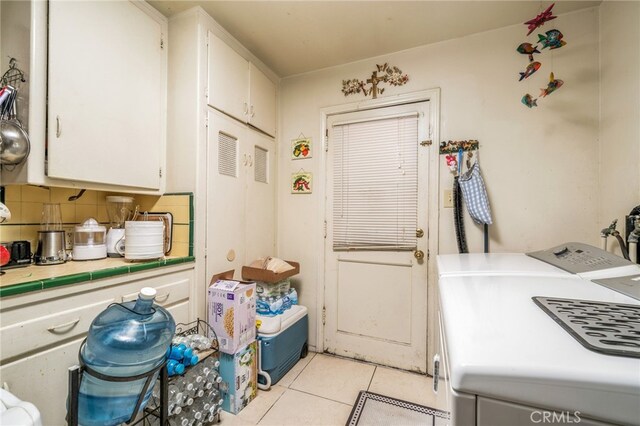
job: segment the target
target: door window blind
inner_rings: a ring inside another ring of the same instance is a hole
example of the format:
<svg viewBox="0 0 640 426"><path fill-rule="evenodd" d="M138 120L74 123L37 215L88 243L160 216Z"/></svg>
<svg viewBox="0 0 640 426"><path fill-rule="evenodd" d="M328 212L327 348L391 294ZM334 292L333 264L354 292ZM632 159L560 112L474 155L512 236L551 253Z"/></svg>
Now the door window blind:
<svg viewBox="0 0 640 426"><path fill-rule="evenodd" d="M415 114L387 117L364 121L337 123L333 125L334 140L331 147L333 166L333 250L412 250L416 248L418 170L417 165L418 116Z"/></svg>

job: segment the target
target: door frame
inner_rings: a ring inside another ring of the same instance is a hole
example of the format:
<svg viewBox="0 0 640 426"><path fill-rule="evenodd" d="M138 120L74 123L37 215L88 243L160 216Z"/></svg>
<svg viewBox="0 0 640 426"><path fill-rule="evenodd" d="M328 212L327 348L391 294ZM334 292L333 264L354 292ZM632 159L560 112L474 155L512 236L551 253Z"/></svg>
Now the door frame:
<svg viewBox="0 0 640 426"><path fill-rule="evenodd" d="M439 197L439 148L440 88L431 89L378 99L369 99L363 101L321 108L320 112L321 116L322 154L319 159L318 170L326 173L327 158L328 130L327 122L329 117L334 115L426 101L430 102L429 121L430 125L429 136L432 143L426 148L432 150L429 159L429 170L427 180L428 212L426 236L428 240L427 283L427 373L433 375L432 365L429 361L435 353L436 344L437 310L436 284L437 280L436 265L436 256L438 252L439 242L438 232L439 228L439 212L440 208ZM325 268L326 264L325 253L325 246L326 238L319 238L315 252L319 254L319 265L317 269L316 324L318 324L316 333L317 351L324 352L325 347L324 337L323 308L325 304ZM318 192L322 214L317 217L316 231L320 236L325 234L326 206L327 191L325 174L325 179L318 179L314 184L314 192Z"/></svg>

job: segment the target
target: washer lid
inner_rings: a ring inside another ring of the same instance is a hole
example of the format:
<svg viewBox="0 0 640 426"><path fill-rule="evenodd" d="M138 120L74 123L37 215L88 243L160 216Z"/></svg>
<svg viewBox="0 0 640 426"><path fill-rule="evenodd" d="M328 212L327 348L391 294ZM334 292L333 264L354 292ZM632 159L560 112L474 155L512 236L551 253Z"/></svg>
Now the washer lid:
<svg viewBox="0 0 640 426"><path fill-rule="evenodd" d="M590 300L639 305L639 301L584 279L553 277L464 276L460 277L442 277L439 282L441 309L444 327L450 383L455 391L487 396L537 407L580 411L585 416L621 424L635 424L640 417L640 359L601 354L585 348L533 302L532 297L537 296Z"/></svg>

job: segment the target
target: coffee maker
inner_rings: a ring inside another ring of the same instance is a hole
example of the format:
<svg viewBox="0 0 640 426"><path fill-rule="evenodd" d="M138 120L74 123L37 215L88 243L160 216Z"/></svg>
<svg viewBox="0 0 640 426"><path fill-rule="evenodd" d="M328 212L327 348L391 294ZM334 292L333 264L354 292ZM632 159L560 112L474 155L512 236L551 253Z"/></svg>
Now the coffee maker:
<svg viewBox="0 0 640 426"><path fill-rule="evenodd" d="M124 251L125 222L132 219L134 215L134 198L126 196L106 196L106 207L110 222L110 228L106 235L107 256L112 257L122 257L121 253L125 252Z"/></svg>

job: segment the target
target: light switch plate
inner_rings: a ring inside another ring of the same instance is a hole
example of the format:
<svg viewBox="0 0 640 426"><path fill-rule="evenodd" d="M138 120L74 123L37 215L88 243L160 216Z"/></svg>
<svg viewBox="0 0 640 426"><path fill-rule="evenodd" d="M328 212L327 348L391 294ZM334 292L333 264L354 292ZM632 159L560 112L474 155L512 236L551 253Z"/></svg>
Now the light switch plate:
<svg viewBox="0 0 640 426"><path fill-rule="evenodd" d="M444 208L453 208L453 190L449 189L445 189L443 193L443 200Z"/></svg>

